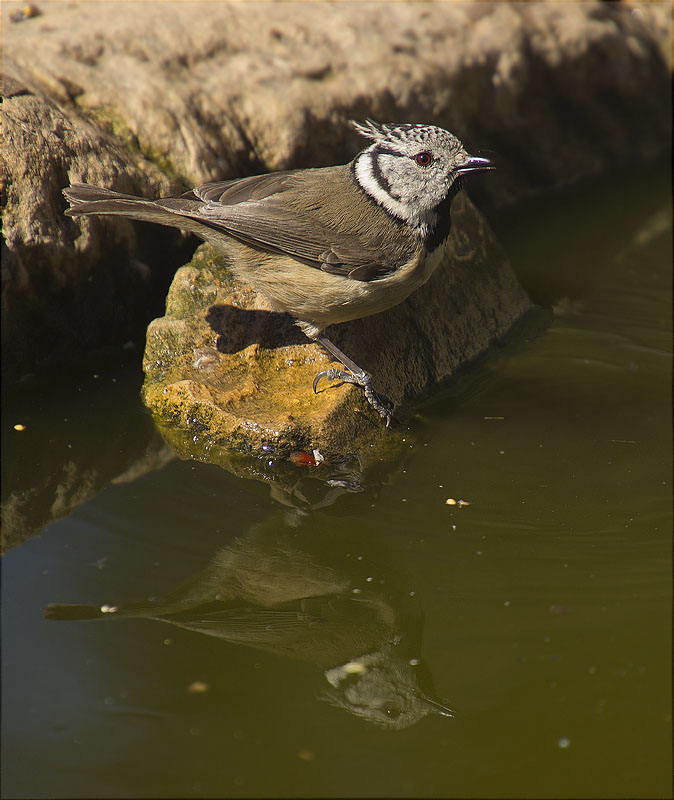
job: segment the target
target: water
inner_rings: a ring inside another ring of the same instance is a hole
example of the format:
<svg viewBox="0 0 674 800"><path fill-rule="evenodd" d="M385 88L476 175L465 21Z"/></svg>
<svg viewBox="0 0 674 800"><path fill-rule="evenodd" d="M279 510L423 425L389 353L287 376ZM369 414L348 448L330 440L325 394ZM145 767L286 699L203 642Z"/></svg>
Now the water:
<svg viewBox="0 0 674 800"><path fill-rule="evenodd" d="M624 175L499 221L498 232L531 296L550 308L512 342L433 397L411 423L406 457L365 476L340 471L329 486L308 468L284 473L275 485L236 477L216 467L171 458L139 404L139 360L63 377L52 385L16 392L5 401L3 419L5 535L12 545L3 562L3 792L5 797L362 796L423 797L654 797L672 794L671 653L671 192L666 165L639 176ZM100 621L46 621L42 608L50 603L108 604ZM454 711L447 717L431 701Z"/></svg>

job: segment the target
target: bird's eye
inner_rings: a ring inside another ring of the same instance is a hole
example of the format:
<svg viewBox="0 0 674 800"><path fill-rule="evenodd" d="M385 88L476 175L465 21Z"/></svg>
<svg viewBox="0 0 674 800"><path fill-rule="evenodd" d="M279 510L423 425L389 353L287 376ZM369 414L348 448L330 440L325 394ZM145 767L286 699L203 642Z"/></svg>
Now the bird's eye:
<svg viewBox="0 0 674 800"><path fill-rule="evenodd" d="M394 719L400 716L403 710L397 705L391 702L383 703L380 709L387 717Z"/></svg>
<svg viewBox="0 0 674 800"><path fill-rule="evenodd" d="M420 166L426 167L432 163L433 159L432 154L426 151L419 152L414 157L415 162Z"/></svg>

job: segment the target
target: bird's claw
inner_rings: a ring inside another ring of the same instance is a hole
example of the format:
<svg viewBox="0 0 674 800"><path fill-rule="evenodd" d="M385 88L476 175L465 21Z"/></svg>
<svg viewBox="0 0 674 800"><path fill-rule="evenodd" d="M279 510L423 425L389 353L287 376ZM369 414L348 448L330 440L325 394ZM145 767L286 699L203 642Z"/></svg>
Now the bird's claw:
<svg viewBox="0 0 674 800"><path fill-rule="evenodd" d="M330 380L337 380L359 386L364 390L365 397L382 418L385 422L386 427L390 427L395 418L393 417L391 409L389 407L390 401L386 398L379 396L372 388L372 380L370 375L364 371L356 374L339 369L333 368L318 372L313 381L313 391L317 394L317 385L322 378L326 378Z"/></svg>
<svg viewBox="0 0 674 800"><path fill-rule="evenodd" d="M331 368L320 372L316 375L313 381L313 391L315 395L317 392L317 386L320 380L323 378L330 380L339 380L343 382L355 383L351 374L339 369Z"/></svg>

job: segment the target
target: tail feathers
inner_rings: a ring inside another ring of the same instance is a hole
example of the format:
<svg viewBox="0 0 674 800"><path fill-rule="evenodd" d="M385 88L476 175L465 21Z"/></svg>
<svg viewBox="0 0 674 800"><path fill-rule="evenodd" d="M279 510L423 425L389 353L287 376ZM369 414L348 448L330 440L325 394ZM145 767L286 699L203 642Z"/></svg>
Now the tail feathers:
<svg viewBox="0 0 674 800"><path fill-rule="evenodd" d="M203 233L209 229L195 219L190 218L190 210L203 204L197 201L185 203L185 207L174 211L163 207L154 201L130 195L122 194L108 189L96 187L85 184L75 184L63 190L64 195L72 206L64 212L67 216L92 215L115 215L146 222L151 222L191 231L206 238Z"/></svg>
<svg viewBox="0 0 674 800"><path fill-rule="evenodd" d="M84 184L75 184L63 190L64 195L71 205L64 214L71 216L93 214L116 215L151 221L163 221L166 213L157 208L153 201L130 195L126 195L108 189L96 187Z"/></svg>
<svg viewBox="0 0 674 800"><path fill-rule="evenodd" d="M81 620L96 619L113 610L114 606L105 606L97 607L86 605L63 604L57 603L51 603L44 607L45 619L58 620Z"/></svg>
<svg viewBox="0 0 674 800"><path fill-rule="evenodd" d="M72 205L97 201L113 199L134 200L141 200L143 199L132 195L123 194L106 188L102 188L84 184L76 183L64 189L63 194Z"/></svg>

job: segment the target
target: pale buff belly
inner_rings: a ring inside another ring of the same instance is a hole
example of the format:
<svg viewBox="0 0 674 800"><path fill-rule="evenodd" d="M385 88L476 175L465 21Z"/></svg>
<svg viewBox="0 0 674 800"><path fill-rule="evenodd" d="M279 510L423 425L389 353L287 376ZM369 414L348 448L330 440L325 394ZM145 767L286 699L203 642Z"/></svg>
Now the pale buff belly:
<svg viewBox="0 0 674 800"><path fill-rule="evenodd" d="M381 312L395 306L426 282L440 263L444 254L444 246L439 246L426 260L415 259L385 278L368 282L353 280L347 277L331 274L289 258L282 258L263 255L254 266L238 263L234 270L240 278L252 285L269 299L276 309L290 313L299 321L313 323L310 327L320 329L330 324L340 323Z"/></svg>

